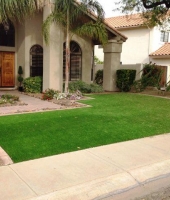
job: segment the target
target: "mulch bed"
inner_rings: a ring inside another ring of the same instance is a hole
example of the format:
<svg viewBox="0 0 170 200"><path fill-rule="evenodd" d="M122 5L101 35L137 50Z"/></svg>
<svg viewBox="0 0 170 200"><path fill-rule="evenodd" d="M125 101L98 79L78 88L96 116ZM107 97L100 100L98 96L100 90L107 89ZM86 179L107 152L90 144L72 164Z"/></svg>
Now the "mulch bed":
<svg viewBox="0 0 170 200"><path fill-rule="evenodd" d="M157 88L151 87L146 88L144 91L143 91L138 94L142 94L154 96L164 98L170 98L170 92L168 91L162 91L155 89Z"/></svg>

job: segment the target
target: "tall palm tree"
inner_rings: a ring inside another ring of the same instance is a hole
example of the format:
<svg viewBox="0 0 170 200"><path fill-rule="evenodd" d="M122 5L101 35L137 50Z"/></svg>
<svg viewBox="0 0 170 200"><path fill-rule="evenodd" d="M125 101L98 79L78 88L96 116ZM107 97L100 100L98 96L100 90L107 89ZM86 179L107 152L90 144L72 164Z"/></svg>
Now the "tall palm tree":
<svg viewBox="0 0 170 200"><path fill-rule="evenodd" d="M64 92L68 92L69 75L70 67L70 39L72 34L76 34L80 36L86 36L90 37L94 39L97 39L103 44L107 42L107 34L103 24L104 14L104 12L100 4L95 0L82 0L78 2L74 0L55 0L54 5L54 9L50 15L48 16L43 25L43 32L46 43L48 44L49 40L49 32L51 23L56 23L61 25L64 29L66 33L66 56L65 87ZM87 15L90 15L95 19L88 22L85 16Z"/></svg>

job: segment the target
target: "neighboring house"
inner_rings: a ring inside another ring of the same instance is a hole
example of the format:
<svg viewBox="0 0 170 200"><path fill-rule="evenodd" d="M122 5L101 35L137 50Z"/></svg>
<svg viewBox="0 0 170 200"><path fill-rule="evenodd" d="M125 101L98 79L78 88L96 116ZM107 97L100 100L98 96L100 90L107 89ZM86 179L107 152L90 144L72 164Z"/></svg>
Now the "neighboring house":
<svg viewBox="0 0 170 200"><path fill-rule="evenodd" d="M9 89L16 88L18 84L17 79L18 66L23 66L24 78L38 76L43 76L43 91L49 88L62 91L65 71L65 51L64 52L65 44L65 39L63 29L56 25L52 25L50 29L50 40L49 45L46 45L43 39L42 32L42 24L51 11L51 8L48 2L44 7L42 11L34 15L31 19L27 19L20 24L19 23L13 24L0 25L0 89ZM91 83L91 75L93 67L94 45L100 45L100 42L86 37L80 37L73 35L71 43L71 56L70 61L71 65L70 72L70 81L75 80L82 80L88 83ZM106 24L109 40L105 47L106 62L104 84L104 89L106 90L113 91L116 87L112 77L115 76L116 70L119 66L120 62L121 47L123 42L125 42L127 38L113 27ZM95 16L91 15L86 18L89 20L96 20ZM110 67L111 65L115 67Z"/></svg>
<svg viewBox="0 0 170 200"><path fill-rule="evenodd" d="M167 81L169 80L169 76L170 72L169 68L170 66L170 43L167 43L170 41L169 32L163 31L161 31L159 27L153 27L151 28L145 25L144 26L144 21L142 17L138 14L135 14L127 16L122 16L107 18L105 19L106 23L110 26L115 28L124 35L128 38L126 42L123 45L121 57L121 65L143 64L151 62L155 63L158 65L167 66ZM95 54L98 58L102 60L103 58L103 54L102 49L98 48L96 48Z"/></svg>

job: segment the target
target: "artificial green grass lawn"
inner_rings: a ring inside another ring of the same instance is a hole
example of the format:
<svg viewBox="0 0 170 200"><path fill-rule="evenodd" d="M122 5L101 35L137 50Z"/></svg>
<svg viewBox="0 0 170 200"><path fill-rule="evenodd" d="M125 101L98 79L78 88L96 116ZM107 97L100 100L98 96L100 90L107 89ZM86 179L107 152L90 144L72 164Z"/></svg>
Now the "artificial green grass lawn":
<svg viewBox="0 0 170 200"><path fill-rule="evenodd" d="M49 112L3 116L0 117L0 146L10 155L14 162L18 162L67 152L114 143L144 137L170 132L170 100L166 99L141 95L125 93L117 93L115 94L111 94L91 95L96 99L83 101L82 102L92 106L92 107L70 110L53 111Z"/></svg>

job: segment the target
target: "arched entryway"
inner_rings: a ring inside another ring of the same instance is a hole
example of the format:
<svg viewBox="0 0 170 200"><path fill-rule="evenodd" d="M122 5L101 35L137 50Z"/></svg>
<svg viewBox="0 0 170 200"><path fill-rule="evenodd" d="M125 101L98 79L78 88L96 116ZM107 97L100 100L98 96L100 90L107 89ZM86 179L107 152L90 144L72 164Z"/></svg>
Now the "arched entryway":
<svg viewBox="0 0 170 200"><path fill-rule="evenodd" d="M72 81L81 80L82 74L82 52L80 46L75 41L71 41L70 46L70 63L69 80ZM66 58L66 43L64 43L63 50L64 48L63 55L63 80L65 80L65 74Z"/></svg>
<svg viewBox="0 0 170 200"><path fill-rule="evenodd" d="M43 48L39 45L35 45L31 47L30 52L30 76L32 77L39 76L43 76Z"/></svg>

